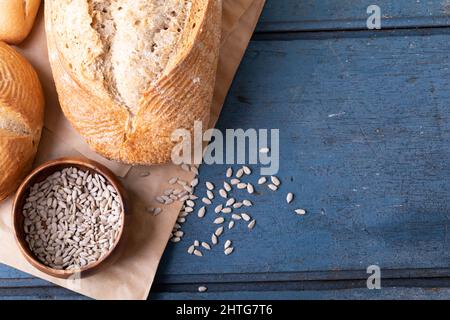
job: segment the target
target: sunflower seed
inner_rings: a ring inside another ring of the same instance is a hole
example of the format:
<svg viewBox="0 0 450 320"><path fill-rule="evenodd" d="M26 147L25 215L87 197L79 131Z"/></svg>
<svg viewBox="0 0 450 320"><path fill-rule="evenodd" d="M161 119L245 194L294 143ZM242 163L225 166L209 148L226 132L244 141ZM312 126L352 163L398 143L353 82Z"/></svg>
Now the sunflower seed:
<svg viewBox="0 0 450 320"><path fill-rule="evenodd" d="M167 189L164 191L164 195L166 196L169 196L173 193L174 189Z"/></svg>
<svg viewBox="0 0 450 320"><path fill-rule="evenodd" d="M253 204L250 200L243 200L243 205L247 207L251 207Z"/></svg>
<svg viewBox="0 0 450 320"><path fill-rule="evenodd" d="M197 200L198 198L199 197L193 194L192 193L189 197L190 200Z"/></svg>
<svg viewBox="0 0 450 320"><path fill-rule="evenodd" d="M165 204L165 200L160 196L157 196L155 200L160 203L163 204Z"/></svg>
<svg viewBox="0 0 450 320"><path fill-rule="evenodd" d="M195 166L191 166L191 173L192 171L195 175L199 175L199 171L197 167Z"/></svg>
<svg viewBox="0 0 450 320"><path fill-rule="evenodd" d="M220 213L222 211L223 207L223 205L221 204L219 205L215 208L215 213Z"/></svg>
<svg viewBox="0 0 450 320"><path fill-rule="evenodd" d="M197 240L194 241L194 246L196 247L200 246L200 242Z"/></svg>
<svg viewBox="0 0 450 320"><path fill-rule="evenodd" d="M232 189L231 185L229 183L225 182L224 183L224 189L228 192L230 192Z"/></svg>
<svg viewBox="0 0 450 320"><path fill-rule="evenodd" d="M225 255L229 255L233 253L234 249L233 247L230 247L228 248L224 251Z"/></svg>
<svg viewBox="0 0 450 320"><path fill-rule="evenodd" d="M226 173L226 177L228 178L232 177L233 173L233 169L231 167L227 169Z"/></svg>
<svg viewBox="0 0 450 320"><path fill-rule="evenodd" d="M207 182L205 183L208 190L214 190L214 184L210 182Z"/></svg>
<svg viewBox="0 0 450 320"><path fill-rule="evenodd" d="M178 178L179 177L174 177L169 180L169 184L174 185L176 182L177 184Z"/></svg>
<svg viewBox="0 0 450 320"><path fill-rule="evenodd" d="M224 245L224 250L229 249L227 248L231 247L232 243L230 240L227 240Z"/></svg>
<svg viewBox="0 0 450 320"><path fill-rule="evenodd" d="M191 207L187 207L184 209L186 213L192 213L194 210L195 209Z"/></svg>
<svg viewBox="0 0 450 320"><path fill-rule="evenodd" d="M251 231L255 226L256 224L256 220L252 220L248 225L248 227Z"/></svg>
<svg viewBox="0 0 450 320"><path fill-rule="evenodd" d="M218 237L220 237L222 234L224 230L223 226L221 227L220 227L217 229L216 230L214 234Z"/></svg>
<svg viewBox="0 0 450 320"><path fill-rule="evenodd" d="M222 198L227 198L228 196L227 192L223 189L221 189L220 188L219 193Z"/></svg>
<svg viewBox="0 0 450 320"><path fill-rule="evenodd" d="M264 147L260 149L259 152L263 154L266 154L270 152L270 149L266 147Z"/></svg>
<svg viewBox="0 0 450 320"><path fill-rule="evenodd" d="M188 184L186 181L178 179L177 181L177 185L178 184L182 186L187 186Z"/></svg>
<svg viewBox="0 0 450 320"><path fill-rule="evenodd" d="M162 213L163 209L158 207L159 208L155 208L153 212L153 215L157 216L158 215Z"/></svg>
<svg viewBox="0 0 450 320"><path fill-rule="evenodd" d="M199 218L203 218L205 216L206 212L206 207L204 206L200 208L198 212L198 216Z"/></svg>
<svg viewBox="0 0 450 320"><path fill-rule="evenodd" d="M213 223L216 224L223 224L225 220L223 217L219 217L215 219Z"/></svg>
<svg viewBox="0 0 450 320"><path fill-rule="evenodd" d="M214 234L212 234L211 239L212 244L215 245L218 243L218 240L216 235Z"/></svg>
<svg viewBox="0 0 450 320"><path fill-rule="evenodd" d="M294 196L293 193L289 192L287 195L286 200L289 205L293 200Z"/></svg>
<svg viewBox="0 0 450 320"><path fill-rule="evenodd" d="M198 292L203 293L207 291L208 290L206 286L201 286L199 287L198 288Z"/></svg>
<svg viewBox="0 0 450 320"><path fill-rule="evenodd" d="M271 180L274 185L278 187L278 185L279 187L281 183L279 179L275 176L271 176Z"/></svg>
<svg viewBox="0 0 450 320"><path fill-rule="evenodd" d="M187 200L186 203L187 206L190 207L194 207L195 206L195 202L191 200Z"/></svg>
<svg viewBox="0 0 450 320"><path fill-rule="evenodd" d="M231 185L237 185L241 182L240 181L239 179L233 179L229 182L231 182Z"/></svg>
<svg viewBox="0 0 450 320"><path fill-rule="evenodd" d="M299 209L295 210L296 214L299 215L305 215L306 214L306 210L302 209Z"/></svg>
<svg viewBox="0 0 450 320"><path fill-rule="evenodd" d="M179 218L178 218L177 222L180 223L185 223L186 221L187 220L183 217Z"/></svg>
<svg viewBox="0 0 450 320"><path fill-rule="evenodd" d="M233 229L233 228L235 224L235 222L234 221L230 221L228 225L228 229L230 230Z"/></svg>
<svg viewBox="0 0 450 320"><path fill-rule="evenodd" d="M190 184L192 188L196 187L198 185L199 181L199 180L200 179L196 178L192 180Z"/></svg>
<svg viewBox="0 0 450 320"><path fill-rule="evenodd" d="M247 184L245 183L239 183L237 186L238 189L246 189L247 188Z"/></svg>
<svg viewBox="0 0 450 320"><path fill-rule="evenodd" d="M212 203L211 200L205 197L203 199L202 197L202 202L205 204L210 205Z"/></svg>
<svg viewBox="0 0 450 320"><path fill-rule="evenodd" d="M178 199L178 201L183 203L190 198L189 197L188 195L180 195Z"/></svg>
<svg viewBox="0 0 450 320"><path fill-rule="evenodd" d="M232 209L228 207L222 209L222 213L227 214L231 213L232 211Z"/></svg>
<svg viewBox="0 0 450 320"><path fill-rule="evenodd" d="M243 220L248 222L249 221L251 220L251 216L246 213L241 213L241 216Z"/></svg>
<svg viewBox="0 0 450 320"><path fill-rule="evenodd" d="M181 166L182 170L186 171L190 171L190 169L189 165L185 164L182 164Z"/></svg>
<svg viewBox="0 0 450 320"><path fill-rule="evenodd" d="M192 245L188 248L187 252L191 255L192 255L195 250L195 246L193 245Z"/></svg>
<svg viewBox="0 0 450 320"><path fill-rule="evenodd" d="M242 207L243 203L239 202L237 202L233 204L233 208L238 209Z"/></svg>
<svg viewBox="0 0 450 320"><path fill-rule="evenodd" d="M243 218L238 214L233 214L232 217L232 219L236 220L240 220Z"/></svg>
<svg viewBox="0 0 450 320"><path fill-rule="evenodd" d="M193 188L186 185L187 186L183 186L184 190L185 190L189 193L192 193L193 192Z"/></svg>
<svg viewBox="0 0 450 320"><path fill-rule="evenodd" d="M201 251L197 249L195 249L193 253L195 256L202 257L203 255Z"/></svg>
<svg viewBox="0 0 450 320"><path fill-rule="evenodd" d="M273 191L277 191L278 189L278 187L277 186L273 184L269 184L268 186L270 190L271 189Z"/></svg>
<svg viewBox="0 0 450 320"><path fill-rule="evenodd" d="M211 250L211 246L206 242L202 242L201 246L205 249L207 250Z"/></svg>
<svg viewBox="0 0 450 320"><path fill-rule="evenodd" d="M251 169L247 166L243 166L243 168L242 168L244 172L246 175L250 175L252 173Z"/></svg>
<svg viewBox="0 0 450 320"><path fill-rule="evenodd" d="M238 169L237 173L236 171L236 178L238 178L238 179L242 177L244 173L244 171L241 167L241 169Z"/></svg>
<svg viewBox="0 0 450 320"><path fill-rule="evenodd" d="M182 231L177 231L173 234L177 237L182 238L184 236L184 232Z"/></svg>
<svg viewBox="0 0 450 320"><path fill-rule="evenodd" d="M266 183L267 182L267 178L266 177L262 177L258 180L258 184L261 185Z"/></svg>
<svg viewBox="0 0 450 320"><path fill-rule="evenodd" d="M231 206L237 201L233 198L230 198L226 203L226 206Z"/></svg>
<svg viewBox="0 0 450 320"><path fill-rule="evenodd" d="M214 195L212 191L208 190L207 191L207 197L211 200L213 200L214 199Z"/></svg>
<svg viewBox="0 0 450 320"><path fill-rule="evenodd" d="M252 184L250 183L248 183L247 186L247 191L249 194L253 194L254 192L254 188Z"/></svg>
<svg viewBox="0 0 450 320"><path fill-rule="evenodd" d="M171 242L176 243L180 242L181 240L181 238L177 237L173 237L172 239L171 237Z"/></svg>

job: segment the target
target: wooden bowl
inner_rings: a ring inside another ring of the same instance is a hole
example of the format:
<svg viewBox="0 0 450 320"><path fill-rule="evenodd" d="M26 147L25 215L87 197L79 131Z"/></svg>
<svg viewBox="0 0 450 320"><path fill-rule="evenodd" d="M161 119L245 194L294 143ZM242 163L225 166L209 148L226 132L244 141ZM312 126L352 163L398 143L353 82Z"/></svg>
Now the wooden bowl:
<svg viewBox="0 0 450 320"><path fill-rule="evenodd" d="M29 263L39 270L49 275L60 278L67 278L75 274L82 273L98 268L111 254L117 247L122 237L125 223L126 207L126 193L124 188L116 176L108 169L104 166L94 161L80 158L62 158L45 163L38 167L27 176L20 186L15 196L12 211L13 225L16 241L23 255ZM121 217L122 221L120 232L110 252L97 261L77 270L62 270L54 269L44 264L34 255L25 239L24 222L24 217L22 213L22 209L29 192L31 186L44 180L55 172L60 171L69 167L73 167L101 175L116 189L120 198L123 212Z"/></svg>

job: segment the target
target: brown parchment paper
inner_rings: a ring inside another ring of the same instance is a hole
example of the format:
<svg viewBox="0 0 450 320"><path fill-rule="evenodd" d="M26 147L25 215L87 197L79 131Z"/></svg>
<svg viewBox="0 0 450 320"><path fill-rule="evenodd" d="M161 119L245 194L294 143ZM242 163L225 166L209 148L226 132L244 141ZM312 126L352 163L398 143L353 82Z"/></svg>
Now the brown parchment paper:
<svg viewBox="0 0 450 320"><path fill-rule="evenodd" d="M150 206L157 207L153 199L169 186L161 181L167 181L175 175L190 181L194 176L173 165L145 167L132 167L107 160L91 151L84 141L72 128L63 116L59 106L48 60L42 9L30 38L19 49L31 62L38 71L46 96L46 122L35 165L42 163L48 160L66 156L84 156L103 163L121 178L129 194L130 211L123 240L107 263L94 273L85 275L78 279L61 280L44 274L30 266L21 255L13 237L11 218L11 198L0 204L0 262L92 298L99 299L147 299L160 260L167 243L181 207L180 203L165 207L163 213L155 217L146 213L145 208ZM210 126L213 127L217 121L225 98L263 8L265 0L223 0L223 24L222 41L215 93L211 110L212 115ZM146 177L142 177L142 173L151 173Z"/></svg>

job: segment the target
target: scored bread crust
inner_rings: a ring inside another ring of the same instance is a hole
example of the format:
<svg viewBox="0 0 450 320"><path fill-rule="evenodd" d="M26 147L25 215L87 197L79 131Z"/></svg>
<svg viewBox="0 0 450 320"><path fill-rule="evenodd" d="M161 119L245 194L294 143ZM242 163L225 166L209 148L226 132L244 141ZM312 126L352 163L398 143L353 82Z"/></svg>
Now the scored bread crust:
<svg viewBox="0 0 450 320"><path fill-rule="evenodd" d="M17 0L0 0L0 41L4 41L10 44L19 44L27 37L33 26L40 4L41 0L25 0L21 1Z"/></svg>
<svg viewBox="0 0 450 320"><path fill-rule="evenodd" d="M34 69L19 53L5 43L0 42L0 201L3 200L16 190L21 181L31 168L38 147L44 120L44 98L40 82Z"/></svg>
<svg viewBox="0 0 450 320"><path fill-rule="evenodd" d="M169 60L160 77L144 89L137 111L133 113L122 103L117 101L105 85L105 79L77 71L77 66L83 66L86 61L79 61L64 54L62 48L64 44L58 39L58 31L60 20L54 18L66 8L54 0L47 0L45 4L46 27L51 66L57 89L60 103L65 115L74 127L85 139L92 149L107 158L129 164L141 164L146 165L166 163L170 161L172 150L176 143L172 141L171 136L175 129L187 129L193 134L194 121L202 121L205 129L208 125L213 94L220 46L222 0L193 0L188 19L177 44L176 52ZM81 20L83 33L80 43L88 44L90 52L98 50L99 43L94 36L95 32L92 26L92 20L86 17Z"/></svg>

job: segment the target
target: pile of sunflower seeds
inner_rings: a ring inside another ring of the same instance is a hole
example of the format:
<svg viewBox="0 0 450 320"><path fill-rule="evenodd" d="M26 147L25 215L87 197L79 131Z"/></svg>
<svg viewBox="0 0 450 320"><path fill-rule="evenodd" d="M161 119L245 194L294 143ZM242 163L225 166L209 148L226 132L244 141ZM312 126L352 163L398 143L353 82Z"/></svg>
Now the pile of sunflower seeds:
<svg viewBox="0 0 450 320"><path fill-rule="evenodd" d="M184 164L180 167L185 171L194 173L196 177L190 182L182 181L177 177L172 178L167 182L173 186L178 184L181 188L171 188L166 190L163 195L157 197L156 200L163 205L170 205L175 201L179 201L183 202L183 206L176 223L172 231L171 242L176 243L180 243L185 234L181 229L188 216L194 213L194 209L197 205L196 200L201 201L201 207L197 210L196 214L199 219L203 219L209 211L212 211L218 216L213 219L213 223L216 227L212 234L209 242L196 240L187 249L188 254L202 257L205 250L209 251L219 243L219 238L223 235L225 231L233 229L237 223L246 223L250 231L255 228L257 221L248 212L239 212L239 210L250 209L253 205L252 201L246 199L238 200L230 196L234 188L252 195L256 192L254 185L248 182L243 181L245 177L252 175L252 169L245 165L234 172L233 168L228 168L225 173L226 178L222 186L216 186L210 181L205 182L206 191L206 195L201 198L194 194L195 188L199 185L198 170L198 166L191 166ZM276 192L281 188L281 180L275 176L259 178L258 184L261 188L265 184L269 190ZM234 251L231 240L227 240L224 245L224 255L231 255ZM218 199L223 199L223 203L216 206L212 209L208 209L218 194ZM286 196L286 203L291 204L294 200L294 194L290 191ZM296 215L305 215L307 210L301 209L294 209ZM160 209L149 209L149 211L156 210Z"/></svg>
<svg viewBox="0 0 450 320"><path fill-rule="evenodd" d="M123 218L123 208L117 191L103 176L74 168L67 168L53 174L43 181L35 184L31 187L22 210L24 218L24 230L29 248L42 263L52 268L60 270L76 270L94 263L101 259L112 250L121 230Z"/></svg>

